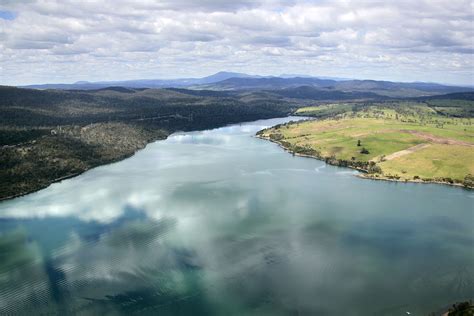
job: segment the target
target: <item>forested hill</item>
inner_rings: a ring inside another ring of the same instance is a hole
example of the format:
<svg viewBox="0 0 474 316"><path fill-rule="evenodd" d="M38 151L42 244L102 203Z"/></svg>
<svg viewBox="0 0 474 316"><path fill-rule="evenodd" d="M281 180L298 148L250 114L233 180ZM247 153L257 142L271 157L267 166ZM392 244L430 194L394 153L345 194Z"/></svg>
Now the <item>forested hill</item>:
<svg viewBox="0 0 474 316"><path fill-rule="evenodd" d="M167 126L170 130L203 128L235 122L286 115L294 108L294 104L277 98L245 98L214 92L211 96L183 93L178 90L154 89L134 89L118 87L112 87L96 90L36 90L2 86L0 90L0 126L51 126L67 124L85 124L101 122L118 121L124 122L149 120L160 126Z"/></svg>
<svg viewBox="0 0 474 316"><path fill-rule="evenodd" d="M220 72L213 75L201 78L187 78L167 80L153 79L101 82L79 82L68 84L45 84L25 86L29 88L48 89L75 89L90 90L104 88L111 86L119 86L133 89L144 88L174 88L200 90L229 91L258 90L275 90L297 88L308 85L321 93L334 97L331 93L335 91L340 94L349 93L370 93L388 97L417 97L450 93L474 91L473 87L452 86L428 82L396 82L376 80L367 80L345 79L305 76L292 75L270 76L261 76L230 72Z"/></svg>
<svg viewBox="0 0 474 316"><path fill-rule="evenodd" d="M0 90L0 179L0 199L12 197L40 189L59 179L75 175L93 167L128 157L151 141L164 138L172 132L180 130L194 130L211 128L232 123L268 118L286 116L295 109L295 104L267 94L262 95L254 94L231 95L224 93L186 93L186 91L159 89L138 89L115 87L84 91L78 90L36 90L2 86Z"/></svg>

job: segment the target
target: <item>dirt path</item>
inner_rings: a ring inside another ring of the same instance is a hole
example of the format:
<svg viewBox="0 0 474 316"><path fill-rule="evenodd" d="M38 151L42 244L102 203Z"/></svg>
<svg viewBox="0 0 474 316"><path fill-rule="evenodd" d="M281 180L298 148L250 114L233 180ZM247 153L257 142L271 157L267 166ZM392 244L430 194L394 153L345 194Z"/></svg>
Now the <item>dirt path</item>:
<svg viewBox="0 0 474 316"><path fill-rule="evenodd" d="M422 149L426 148L430 146L430 144L429 144L423 143L425 144L419 144L409 148L390 154L383 158L386 160L392 160L399 157L413 153Z"/></svg>
<svg viewBox="0 0 474 316"><path fill-rule="evenodd" d="M459 145L463 146L474 147L474 144L467 142L459 140L449 138L445 138L437 136L424 132L413 130L402 130L402 132L408 133L416 136L424 140L426 140L430 142L438 144L455 145Z"/></svg>
<svg viewBox="0 0 474 316"><path fill-rule="evenodd" d="M436 136L425 132L413 130L402 130L402 132L411 134L429 142L431 142L427 143L419 144L414 146L391 154L383 158L386 160L392 160L415 152L428 147L432 144L430 143L439 144L450 145L458 145L463 146L474 147L474 144L464 141ZM372 160L376 161L381 157L377 157Z"/></svg>

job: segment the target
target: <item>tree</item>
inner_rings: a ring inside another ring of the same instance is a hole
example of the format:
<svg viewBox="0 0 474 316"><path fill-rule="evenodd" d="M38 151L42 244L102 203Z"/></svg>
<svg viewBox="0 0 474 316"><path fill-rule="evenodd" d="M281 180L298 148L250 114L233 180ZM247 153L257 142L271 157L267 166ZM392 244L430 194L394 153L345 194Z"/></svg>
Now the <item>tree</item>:
<svg viewBox="0 0 474 316"><path fill-rule="evenodd" d="M376 165L376 163L372 161L370 161L369 164L367 172L371 174L377 173L381 174L382 172L382 168L381 170L380 166Z"/></svg>
<svg viewBox="0 0 474 316"><path fill-rule="evenodd" d="M464 179L463 184L466 187L474 188L474 175L468 174L467 174Z"/></svg>
<svg viewBox="0 0 474 316"><path fill-rule="evenodd" d="M360 147L361 145L361 140L358 140L357 145L358 146Z"/></svg>

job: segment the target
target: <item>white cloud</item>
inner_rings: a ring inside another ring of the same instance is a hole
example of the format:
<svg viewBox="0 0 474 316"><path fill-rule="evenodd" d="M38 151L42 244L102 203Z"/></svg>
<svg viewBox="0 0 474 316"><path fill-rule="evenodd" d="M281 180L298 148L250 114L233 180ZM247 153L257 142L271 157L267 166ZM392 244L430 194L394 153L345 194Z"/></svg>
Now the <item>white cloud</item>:
<svg viewBox="0 0 474 316"><path fill-rule="evenodd" d="M79 80L111 80L200 76L221 70L229 70L265 74L296 73L410 81L418 80L473 84L473 62L474 39L473 20L474 5L472 1L455 0L435 1L297 1L269 0L260 2L245 0L236 1L216 0L133 1L129 0L79 2L75 1L39 0L35 1L0 1L0 10L16 13L16 19L0 19L0 84L24 84L42 82L69 82Z"/></svg>

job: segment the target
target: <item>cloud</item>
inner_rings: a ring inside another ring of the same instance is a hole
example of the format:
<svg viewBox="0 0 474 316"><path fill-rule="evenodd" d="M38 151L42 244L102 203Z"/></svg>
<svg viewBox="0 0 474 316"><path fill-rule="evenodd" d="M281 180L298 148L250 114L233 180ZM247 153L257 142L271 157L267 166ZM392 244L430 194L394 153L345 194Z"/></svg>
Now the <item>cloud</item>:
<svg viewBox="0 0 474 316"><path fill-rule="evenodd" d="M411 81L416 80L433 80L472 84L474 30L472 26L474 2L461 0L409 1L388 2L380 1L334 1L274 0L258 1L195 0L151 1L114 0L78 2L70 0L40 0L36 1L0 1L0 48L1 84L23 84L48 81L107 80L200 76L221 70L229 70L263 74L302 73L318 75ZM1 12L14 12L14 19L2 17Z"/></svg>

